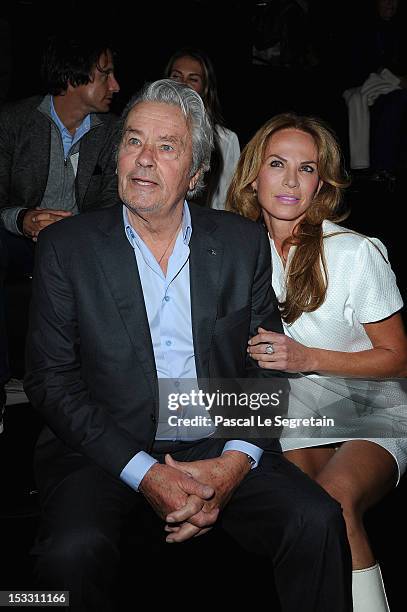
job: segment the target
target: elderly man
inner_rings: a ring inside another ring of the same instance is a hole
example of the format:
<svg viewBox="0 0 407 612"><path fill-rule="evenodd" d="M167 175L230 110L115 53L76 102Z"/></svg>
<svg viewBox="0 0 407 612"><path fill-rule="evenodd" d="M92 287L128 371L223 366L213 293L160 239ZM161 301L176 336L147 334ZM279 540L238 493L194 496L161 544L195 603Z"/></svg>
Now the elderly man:
<svg viewBox="0 0 407 612"><path fill-rule="evenodd" d="M261 226L236 215L189 206L185 198L199 188L209 163L212 141L210 124L199 95L187 86L165 79L146 86L128 105L118 156L118 186L122 205L63 221L41 233L34 286L25 388L33 405L42 413L47 425L39 440L36 457L36 472L42 497L43 519L34 550L37 572L43 587L70 590L72 610L113 610L112 583L120 557L119 536L125 516L136 518L141 506L147 504L166 522L167 542L179 542L207 531L216 521L248 550L267 554L273 567L283 611L351 611L351 566L341 509L327 494L281 456L278 441L251 438L223 440L208 425L197 440L187 436L183 428L166 429L158 383L198 385L199 380L243 378L254 364L247 359L246 340L262 324L282 329L271 287L269 246Z"/></svg>

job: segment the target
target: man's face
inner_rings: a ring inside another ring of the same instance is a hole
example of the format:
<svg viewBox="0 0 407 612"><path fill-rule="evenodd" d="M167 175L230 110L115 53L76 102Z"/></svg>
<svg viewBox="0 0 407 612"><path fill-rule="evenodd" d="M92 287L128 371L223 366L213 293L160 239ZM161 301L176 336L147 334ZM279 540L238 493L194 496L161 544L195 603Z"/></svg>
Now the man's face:
<svg viewBox="0 0 407 612"><path fill-rule="evenodd" d="M130 112L127 118L124 133L118 155L118 186L120 198L133 214L145 218L146 215L167 213L178 206L182 206L187 190L193 187L198 177L198 173L190 179L190 172L192 164L192 144L191 135L184 115L179 107L157 102L143 102L136 105Z"/></svg>
<svg viewBox="0 0 407 612"><path fill-rule="evenodd" d="M97 64L93 68L90 77L90 82L85 85L80 85L75 88L77 94L86 114L93 112L108 112L113 98L113 94L118 92L120 89L119 85L114 75L114 66L111 52L107 51L106 53L102 53L98 60Z"/></svg>

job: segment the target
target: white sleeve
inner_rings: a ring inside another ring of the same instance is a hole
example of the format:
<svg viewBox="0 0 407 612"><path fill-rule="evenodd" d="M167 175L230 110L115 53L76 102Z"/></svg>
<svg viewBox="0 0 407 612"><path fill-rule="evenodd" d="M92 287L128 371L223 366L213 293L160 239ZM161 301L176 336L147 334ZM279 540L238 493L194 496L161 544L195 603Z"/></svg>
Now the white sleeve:
<svg viewBox="0 0 407 612"><path fill-rule="evenodd" d="M211 207L220 210L224 210L225 208L227 192L239 159L240 153L240 147L237 135L233 132L226 129L222 129L222 134L219 134L219 142L223 160L223 168L219 183L218 189L214 195Z"/></svg>
<svg viewBox="0 0 407 612"><path fill-rule="evenodd" d="M375 238L366 238L360 244L355 254L355 259L352 271L350 289L350 299L358 319L362 323L377 322L393 314L402 308L403 302L397 284L396 278L388 260L387 251L381 241Z"/></svg>

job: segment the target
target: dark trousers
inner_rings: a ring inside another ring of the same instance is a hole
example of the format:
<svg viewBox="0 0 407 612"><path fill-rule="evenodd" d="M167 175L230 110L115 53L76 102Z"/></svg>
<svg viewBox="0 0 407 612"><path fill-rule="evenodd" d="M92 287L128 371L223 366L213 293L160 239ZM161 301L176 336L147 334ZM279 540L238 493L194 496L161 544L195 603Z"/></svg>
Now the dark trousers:
<svg viewBox="0 0 407 612"><path fill-rule="evenodd" d="M8 355L5 310L5 293L3 283L0 282L0 407L5 403L6 399L4 388L4 385L10 377L10 373Z"/></svg>
<svg viewBox="0 0 407 612"><path fill-rule="evenodd" d="M283 612L343 612L352 610L351 579L351 560L341 508L326 492L278 453L263 453L260 465L246 476L221 514L219 525L246 550L266 556L263 562L270 565L270 572L274 570L275 581ZM46 452L37 461L38 482L42 498L43 517L37 540L32 552L36 559L36 574L40 588L70 590L71 611L111 612L116 609L114 593L118 575L120 558L120 535L124 521L130 519L136 535L144 530L139 520L141 507L146 504L143 496L84 460L79 454L52 462ZM177 460L190 461L218 456L223 448L223 440L207 440L193 444L174 443L154 454L162 462L163 452L170 451ZM144 586L139 582L143 567L143 550L135 543L132 562L135 588L139 595ZM148 572L160 589L160 571L167 571L158 561ZM256 571L255 565L247 573L247 589L249 594ZM197 575L197 581L209 579L210 571L208 567L208 577Z"/></svg>
<svg viewBox="0 0 407 612"><path fill-rule="evenodd" d="M405 134L407 122L407 89L400 89L378 97L371 110L371 138L370 142L371 156L371 167L376 170L397 171L407 155L407 139Z"/></svg>
<svg viewBox="0 0 407 612"><path fill-rule="evenodd" d="M6 230L0 228L0 394L4 394L3 386L11 376L9 368L5 307L6 301L4 285L6 281L11 282L23 278L28 275L32 274L34 262L34 252L35 246L32 240L12 234Z"/></svg>

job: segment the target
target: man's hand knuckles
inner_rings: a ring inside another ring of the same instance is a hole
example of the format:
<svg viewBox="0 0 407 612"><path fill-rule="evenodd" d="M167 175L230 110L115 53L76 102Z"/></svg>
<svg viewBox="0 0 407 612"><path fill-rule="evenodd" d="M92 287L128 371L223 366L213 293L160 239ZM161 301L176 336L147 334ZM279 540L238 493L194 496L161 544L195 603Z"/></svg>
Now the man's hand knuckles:
<svg viewBox="0 0 407 612"><path fill-rule="evenodd" d="M198 504L200 505L194 505L188 508L188 517L185 518L189 518L192 516L196 515L200 515L201 512L203 507L203 504Z"/></svg>
<svg viewBox="0 0 407 612"><path fill-rule="evenodd" d="M194 535L194 537L198 537L204 535L209 532L212 528L213 527L210 527L203 529L198 532Z"/></svg>
<svg viewBox="0 0 407 612"><path fill-rule="evenodd" d="M216 522L219 515L219 509L214 509L212 512L208 513L202 513L202 525L200 526L207 526L212 525Z"/></svg>
<svg viewBox="0 0 407 612"><path fill-rule="evenodd" d="M212 518L204 513L202 512L201 512L191 519L192 524L200 528L202 528L212 524L213 522Z"/></svg>

